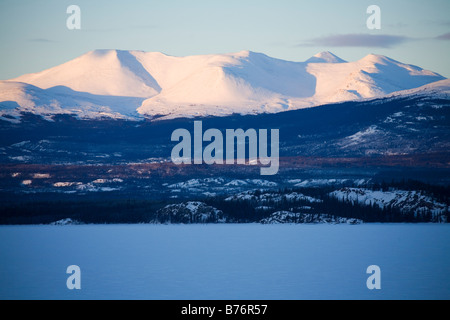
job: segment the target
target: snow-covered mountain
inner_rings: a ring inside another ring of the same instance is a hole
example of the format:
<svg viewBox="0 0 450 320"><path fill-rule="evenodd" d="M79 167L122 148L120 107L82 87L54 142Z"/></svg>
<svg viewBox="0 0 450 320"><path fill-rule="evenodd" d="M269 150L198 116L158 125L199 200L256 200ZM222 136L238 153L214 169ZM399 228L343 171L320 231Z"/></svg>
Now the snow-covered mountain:
<svg viewBox="0 0 450 320"><path fill-rule="evenodd" d="M432 96L436 98L450 99L450 79L446 79L438 81L416 88L407 90L397 91L387 96L389 97L412 96Z"/></svg>
<svg viewBox="0 0 450 320"><path fill-rule="evenodd" d="M81 56L63 64L43 71L38 73L24 75L12 80L32 84L43 89L46 89L57 86L65 86L75 91L91 93L97 95L130 96L147 98L155 95L161 90L157 83L152 77L150 73L145 69L132 52L117 50L95 50L87 53Z"/></svg>
<svg viewBox="0 0 450 320"><path fill-rule="evenodd" d="M14 79L0 82L0 116L4 119L17 118L24 111L45 115L60 113L74 114L80 118L111 117L161 116L168 118L202 116L222 116L234 113L245 114L271 113L351 100L367 99L384 96L402 90L410 90L445 79L439 74L393 60L384 56L371 54L356 62L347 62L329 52L322 52L303 62L291 62L270 57L264 54L248 51L226 54L175 57L156 52L109 50L95 50L63 64L38 73L24 75ZM443 86L449 87L446 81Z"/></svg>
<svg viewBox="0 0 450 320"><path fill-rule="evenodd" d="M56 86L46 89L42 89L36 86L21 82L4 81L0 81L0 119L6 120L12 122L20 122L21 113L27 112L43 116L43 117L50 121L54 115L63 114L69 114L81 119L90 118L111 118L122 119L135 118L137 115L135 110L142 102L143 98L121 96L95 95L89 93L76 91L64 86Z"/></svg>

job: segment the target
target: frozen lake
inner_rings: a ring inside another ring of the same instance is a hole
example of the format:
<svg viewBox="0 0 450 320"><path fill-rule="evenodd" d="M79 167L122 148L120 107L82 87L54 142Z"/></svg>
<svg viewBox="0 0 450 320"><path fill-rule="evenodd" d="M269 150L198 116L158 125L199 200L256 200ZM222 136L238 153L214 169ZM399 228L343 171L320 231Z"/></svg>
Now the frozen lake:
<svg viewBox="0 0 450 320"><path fill-rule="evenodd" d="M66 226L0 226L0 299L260 299L450 299L450 225L424 224L307 225L240 225L94 225ZM66 268L70 265L78 265L81 269L81 290L68 290ZM381 269L381 290L368 290L366 268L371 265L378 265Z"/></svg>

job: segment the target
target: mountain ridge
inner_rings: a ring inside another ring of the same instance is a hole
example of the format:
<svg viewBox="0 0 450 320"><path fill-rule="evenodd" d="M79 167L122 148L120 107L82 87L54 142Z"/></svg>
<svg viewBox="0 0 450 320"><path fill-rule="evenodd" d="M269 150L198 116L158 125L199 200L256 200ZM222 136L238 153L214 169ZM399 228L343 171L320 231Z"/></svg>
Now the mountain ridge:
<svg viewBox="0 0 450 320"><path fill-rule="evenodd" d="M182 117L211 116L223 116L235 113L245 114L274 113L339 102L383 97L398 91L410 90L444 79L439 74L380 55L370 54L357 61L348 62L327 51L319 53L304 62L287 61L270 57L265 54L246 50L235 53L201 55L181 57L170 56L159 52L108 50L94 50L58 66L36 73L24 75L10 80L0 81L0 111L2 118L19 119L20 113L25 111L47 116L60 113L74 114L81 118L118 117L131 119L158 116L166 119ZM34 87L24 86L16 83L25 83ZM15 85L16 95L10 92ZM61 88L55 94L55 88Z"/></svg>

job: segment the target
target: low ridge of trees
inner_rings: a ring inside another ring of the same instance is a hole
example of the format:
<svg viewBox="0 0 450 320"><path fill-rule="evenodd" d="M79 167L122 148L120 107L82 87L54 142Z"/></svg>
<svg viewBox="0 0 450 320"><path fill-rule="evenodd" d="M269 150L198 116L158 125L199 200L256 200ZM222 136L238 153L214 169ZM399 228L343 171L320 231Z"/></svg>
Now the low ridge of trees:
<svg viewBox="0 0 450 320"><path fill-rule="evenodd" d="M388 206L380 207L373 203L367 205L345 199L336 199L328 194L336 189L327 185L323 187L284 189L273 191L254 191L248 199L227 199L228 195L198 199L189 199L189 201L202 201L207 205L222 211L227 222L240 223L247 223L258 222L278 211L289 211L297 213L320 214L326 214L338 217L359 219L365 222L427 222L450 221L450 214L448 209L441 214L441 219L437 220L430 211L412 212L405 211L401 208ZM24 202L11 202L0 204L0 224L46 224L67 218L85 223L99 224L110 223L145 223L158 221L158 211L168 205L188 200L175 200L171 199L159 200L125 199L112 200L108 199L84 199L79 200L31 200ZM378 183L366 188L374 191L405 190L418 190L440 202L449 205L450 201L450 187L431 185L416 181L407 181ZM306 198L285 196L295 192L319 200L312 202ZM261 202L261 195L269 194L273 197L266 197Z"/></svg>

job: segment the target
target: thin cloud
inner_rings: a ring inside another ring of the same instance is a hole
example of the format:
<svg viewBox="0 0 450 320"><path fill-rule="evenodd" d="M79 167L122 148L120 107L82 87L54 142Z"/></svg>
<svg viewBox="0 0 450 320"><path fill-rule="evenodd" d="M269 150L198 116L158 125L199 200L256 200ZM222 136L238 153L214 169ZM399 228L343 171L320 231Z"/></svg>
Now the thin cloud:
<svg viewBox="0 0 450 320"><path fill-rule="evenodd" d="M437 37L436 38L436 39L441 40L450 40L450 31L449 33L443 34Z"/></svg>
<svg viewBox="0 0 450 320"><path fill-rule="evenodd" d="M362 47L385 48L390 48L401 44L412 39L404 36L399 36L380 34L382 35L364 34L342 34L340 35L333 35L311 39L305 43L300 44L297 46L315 46L338 47Z"/></svg>
<svg viewBox="0 0 450 320"><path fill-rule="evenodd" d="M114 27L102 28L91 28L89 29L85 28L80 30L82 30L91 32L108 33L124 32L128 32L132 30L152 30L157 29L160 27L158 25L152 24L134 24L132 25L122 25Z"/></svg>
<svg viewBox="0 0 450 320"><path fill-rule="evenodd" d="M396 23L387 24L384 26L391 28L400 28L398 29L402 28L409 27L409 24L407 24L402 22L398 22Z"/></svg>
<svg viewBox="0 0 450 320"><path fill-rule="evenodd" d="M157 25L151 24L142 24L140 25L132 25L131 28L136 29L149 29L149 30L153 29L157 29L158 27Z"/></svg>
<svg viewBox="0 0 450 320"><path fill-rule="evenodd" d="M32 42L49 43L54 43L58 42L58 41L50 39L44 38L31 38L33 39L28 39L28 41Z"/></svg>
<svg viewBox="0 0 450 320"><path fill-rule="evenodd" d="M416 22L421 25L434 26L450 26L450 20L423 20Z"/></svg>

